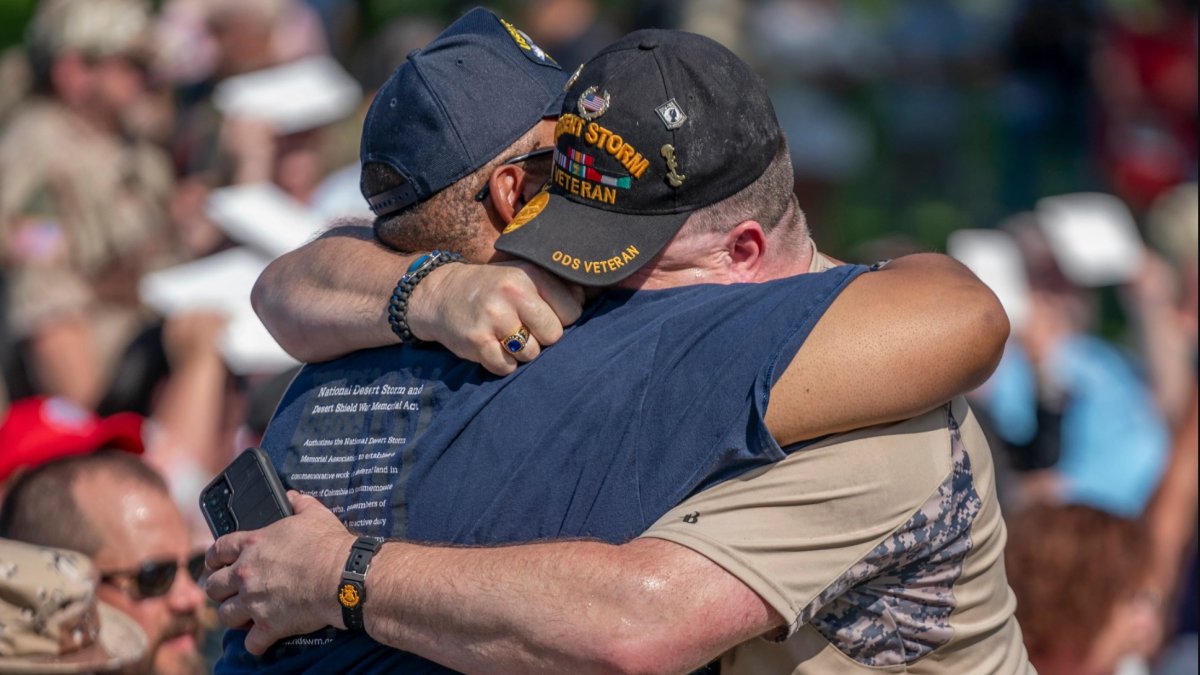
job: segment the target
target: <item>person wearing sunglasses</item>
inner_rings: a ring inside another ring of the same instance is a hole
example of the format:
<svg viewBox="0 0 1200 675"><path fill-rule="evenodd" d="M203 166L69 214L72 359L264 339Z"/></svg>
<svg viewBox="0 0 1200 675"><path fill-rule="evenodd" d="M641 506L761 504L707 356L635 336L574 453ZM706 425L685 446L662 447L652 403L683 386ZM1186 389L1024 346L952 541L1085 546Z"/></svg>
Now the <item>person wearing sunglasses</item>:
<svg viewBox="0 0 1200 675"><path fill-rule="evenodd" d="M100 576L100 581L121 589L135 600L161 597L169 593L174 584L179 568L186 568L186 573L198 584L204 571L204 551L192 553L186 560L178 560L167 558L143 562L135 568L103 572Z"/></svg>
<svg viewBox="0 0 1200 675"><path fill-rule="evenodd" d="M186 524L163 479L137 456L111 448L96 452L53 460L15 478L0 507L0 536L39 545L77 550L91 557L99 574L98 598L133 618L148 638L148 649L138 672L153 672L162 675L190 675L206 671L198 646L204 595L196 582L203 570L203 552L192 548Z"/></svg>

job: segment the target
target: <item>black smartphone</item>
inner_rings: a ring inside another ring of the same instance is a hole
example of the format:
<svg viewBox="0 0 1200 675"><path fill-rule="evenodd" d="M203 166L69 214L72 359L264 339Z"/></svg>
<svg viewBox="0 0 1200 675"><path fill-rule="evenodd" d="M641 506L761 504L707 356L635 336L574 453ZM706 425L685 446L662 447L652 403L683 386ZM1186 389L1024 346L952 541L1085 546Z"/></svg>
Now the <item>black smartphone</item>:
<svg viewBox="0 0 1200 675"><path fill-rule="evenodd" d="M214 537L219 537L234 531L258 529L293 513L281 482L267 454L259 448L248 448L234 459L224 470L205 487L200 496L200 508Z"/></svg>

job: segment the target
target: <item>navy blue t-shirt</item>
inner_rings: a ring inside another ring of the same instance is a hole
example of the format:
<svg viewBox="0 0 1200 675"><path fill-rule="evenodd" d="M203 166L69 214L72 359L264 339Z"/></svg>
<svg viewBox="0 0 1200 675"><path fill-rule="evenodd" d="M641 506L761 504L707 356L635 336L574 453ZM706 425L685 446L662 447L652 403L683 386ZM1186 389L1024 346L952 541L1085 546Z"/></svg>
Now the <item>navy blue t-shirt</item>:
<svg viewBox="0 0 1200 675"><path fill-rule="evenodd" d="M633 538L692 493L785 456L763 423L771 388L834 297L865 268L848 266L761 284L703 285L656 291L612 291L593 304L558 343L508 377L499 378L440 349L391 347L369 350L303 369L285 394L263 441L286 486L317 496L357 534L430 543L501 544L583 536L617 544ZM447 672L435 663L381 645L364 636L330 630L281 643L260 660L244 652L242 631L228 631L218 672L285 672L408 673Z"/></svg>

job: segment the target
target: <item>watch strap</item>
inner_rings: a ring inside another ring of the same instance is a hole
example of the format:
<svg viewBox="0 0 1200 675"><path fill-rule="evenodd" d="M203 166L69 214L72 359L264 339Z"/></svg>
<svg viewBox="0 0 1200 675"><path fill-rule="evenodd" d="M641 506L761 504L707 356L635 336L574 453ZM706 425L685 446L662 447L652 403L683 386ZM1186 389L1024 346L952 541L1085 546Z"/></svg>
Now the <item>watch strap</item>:
<svg viewBox="0 0 1200 675"><path fill-rule="evenodd" d="M359 537L351 547L338 588L337 598L342 610L343 621L348 631L364 631L363 605L366 599L365 584L367 571L374 556L382 546L382 541L367 537Z"/></svg>

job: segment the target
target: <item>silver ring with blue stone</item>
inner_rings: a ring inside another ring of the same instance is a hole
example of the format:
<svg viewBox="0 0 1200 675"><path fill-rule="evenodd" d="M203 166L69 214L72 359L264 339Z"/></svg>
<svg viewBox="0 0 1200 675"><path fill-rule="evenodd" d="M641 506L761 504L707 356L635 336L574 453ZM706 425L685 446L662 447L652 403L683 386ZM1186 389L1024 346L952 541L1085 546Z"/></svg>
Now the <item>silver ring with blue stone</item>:
<svg viewBox="0 0 1200 675"><path fill-rule="evenodd" d="M516 354L523 350L528 343L529 335L528 330L523 324L517 332L502 339L501 342L505 349L511 354Z"/></svg>

